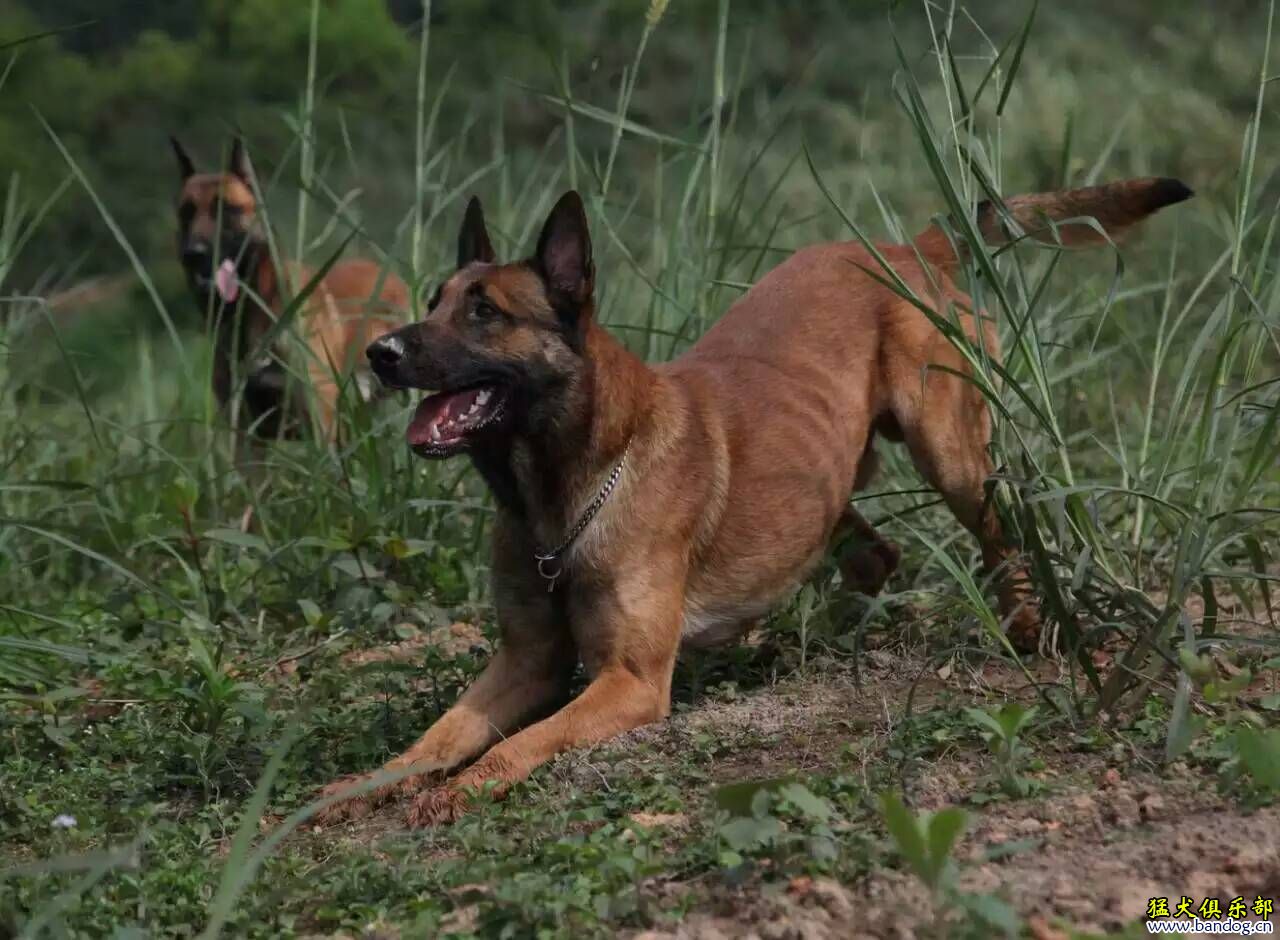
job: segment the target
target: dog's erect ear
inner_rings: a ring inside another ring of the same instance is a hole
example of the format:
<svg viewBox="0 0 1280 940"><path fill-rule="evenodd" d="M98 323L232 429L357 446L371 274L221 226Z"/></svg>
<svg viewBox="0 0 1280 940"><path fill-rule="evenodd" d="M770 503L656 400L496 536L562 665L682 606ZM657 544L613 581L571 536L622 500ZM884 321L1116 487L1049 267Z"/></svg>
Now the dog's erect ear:
<svg viewBox="0 0 1280 940"><path fill-rule="evenodd" d="M238 134L233 140L227 167L227 171L241 179L246 185L250 185L250 166L242 139Z"/></svg>
<svg viewBox="0 0 1280 940"><path fill-rule="evenodd" d="M479 198L473 196L468 202L458 239L457 264L458 270L473 262L492 263L496 257L488 234Z"/></svg>
<svg viewBox="0 0 1280 940"><path fill-rule="evenodd" d="M195 170L193 162L185 149L179 140L175 136L170 135L169 139L178 164L179 171L182 179L185 180L194 174Z"/></svg>
<svg viewBox="0 0 1280 940"><path fill-rule="evenodd" d="M594 270L588 225L582 201L577 191L569 191L563 195L550 212L539 237L535 259L554 303L574 306L583 304L590 300L594 285Z"/></svg>

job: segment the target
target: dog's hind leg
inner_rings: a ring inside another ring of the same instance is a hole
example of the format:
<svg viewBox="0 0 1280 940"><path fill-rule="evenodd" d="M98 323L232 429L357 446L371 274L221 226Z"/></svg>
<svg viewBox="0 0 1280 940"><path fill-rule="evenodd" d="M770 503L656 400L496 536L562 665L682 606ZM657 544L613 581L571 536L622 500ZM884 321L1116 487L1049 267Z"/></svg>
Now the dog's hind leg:
<svg viewBox="0 0 1280 940"><path fill-rule="evenodd" d="M871 597L877 596L899 564L901 552L897 544L885 538L852 506L847 506L837 524L832 542L835 547L835 558L846 588Z"/></svg>
<svg viewBox="0 0 1280 940"><path fill-rule="evenodd" d="M1000 522L985 492L985 483L995 469L987 451L991 435L991 420L985 402L977 389L958 375L932 370L927 377L927 396L904 396L894 408L915 467L941 495L958 520L976 536L981 546L984 569L998 578L997 585L1001 614L1007 619L1009 636L1015 646L1030 651L1038 645L1040 629L1039 608L1030 590L1029 576L1018 552L1007 545Z"/></svg>
<svg viewBox="0 0 1280 940"><path fill-rule="evenodd" d="M895 543L885 538L851 505L847 505L836 525L830 542L835 560L847 589L872 597L877 596L899 564L901 551ZM855 493L868 487L878 468L879 462L871 441L868 441L858 467L853 489Z"/></svg>

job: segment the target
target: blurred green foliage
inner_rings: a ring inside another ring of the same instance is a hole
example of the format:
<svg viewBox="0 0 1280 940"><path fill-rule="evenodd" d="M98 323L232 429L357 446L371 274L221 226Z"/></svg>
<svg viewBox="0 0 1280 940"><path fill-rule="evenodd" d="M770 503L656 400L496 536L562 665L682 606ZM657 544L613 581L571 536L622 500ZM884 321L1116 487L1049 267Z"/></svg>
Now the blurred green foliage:
<svg viewBox="0 0 1280 940"><path fill-rule="evenodd" d="M168 258L174 176L165 134L180 134L208 165L217 160L233 127L252 142L257 163L290 182L296 176L298 115L307 58L310 3L303 0L138 0L123 5L90 0L0 0L0 66L9 70L0 94L0 178L17 173L30 200L46 197L68 173L32 113L42 114L102 189L108 206L144 259ZM1063 166L1064 135L1084 120L1061 106L1094 108L1115 119L1130 105L1139 109L1111 158L1115 164L1144 128L1167 123L1172 169L1199 179L1234 164L1238 128L1221 110L1242 116L1251 107L1250 82L1260 36L1229 24L1259 21L1257 0L1119 4L1082 0L1071 4L1042 4L1037 32L1053 70L1070 70L1078 81L1106 69L1114 78L1114 96L1028 103L1045 136L1029 153L1027 186L1055 184L1078 167ZM647 0L506 3L495 0L433 4L428 97L449 85L436 123L443 136L491 126L501 110L506 147L542 145L561 117L526 88L558 93L563 62L573 95L611 108ZM742 125L763 119L753 100L779 96L811 145L818 142L837 159L857 160L865 133L890 133L873 119L894 105L888 91L896 64L889 24L907 42L926 39L933 28L916 4L826 0L797 4L773 0L735 0L729 28ZM345 169L373 200L396 205L412 194L394 183L411 177L417 53L422 9L417 0L323 0L318 35L318 139L330 145L345 132L361 162ZM632 105L633 120L659 129L706 123L706 96L688 91L707 88L718 6L709 0L674 0L667 12ZM74 190L57 201L37 243L23 253L17 284L121 270L123 265L100 221ZM1026 4L981 0L968 6L990 36L1008 35L1025 15ZM490 157L500 142L485 139L472 146L477 163ZM1159 82L1162 72L1179 77L1177 86ZM1097 138L1085 142L1091 154L1106 144ZM10 46L53 29L56 34Z"/></svg>
<svg viewBox="0 0 1280 940"><path fill-rule="evenodd" d="M89 2L29 3L0 0L3 41L11 41L53 29L66 30L16 47L0 107L0 169L20 174L29 193L51 190L66 173L32 116L42 114L104 190L112 211L146 257L167 243L170 217L162 210L173 197L173 168L165 136L171 132L193 139L208 162L215 160L232 128L241 128L252 140L279 141L290 135L280 115L297 107L299 74L304 74L308 48L309 3L272 0L186 0L118 5ZM381 0L326 0L317 43L327 74L323 90L332 105L375 113L384 108L414 68L413 43ZM74 199L65 199L45 225L40 243L25 258L28 277L50 265L92 273L120 268L120 258L96 253L105 233L96 218Z"/></svg>

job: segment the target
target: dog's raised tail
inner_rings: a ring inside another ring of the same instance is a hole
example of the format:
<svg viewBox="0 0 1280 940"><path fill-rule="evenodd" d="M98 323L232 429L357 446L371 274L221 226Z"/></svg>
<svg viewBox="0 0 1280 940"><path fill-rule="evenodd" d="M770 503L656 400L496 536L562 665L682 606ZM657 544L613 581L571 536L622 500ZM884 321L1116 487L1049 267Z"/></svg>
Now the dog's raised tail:
<svg viewBox="0 0 1280 940"><path fill-rule="evenodd" d="M1013 196L1004 201L1007 215L1000 212L992 202L984 201L978 205L976 219L980 233L987 244L995 246L1009 243L1017 234L1009 219L1027 235L1041 242L1069 247L1085 247L1107 243L1095 226L1079 220L1093 218L1113 241L1157 210L1190 199L1194 192L1178 179L1163 177L1144 177L1077 189ZM966 250L963 243L958 244L962 255L957 256L956 247L940 227L934 223L913 241L923 257L939 267L949 270L957 268Z"/></svg>

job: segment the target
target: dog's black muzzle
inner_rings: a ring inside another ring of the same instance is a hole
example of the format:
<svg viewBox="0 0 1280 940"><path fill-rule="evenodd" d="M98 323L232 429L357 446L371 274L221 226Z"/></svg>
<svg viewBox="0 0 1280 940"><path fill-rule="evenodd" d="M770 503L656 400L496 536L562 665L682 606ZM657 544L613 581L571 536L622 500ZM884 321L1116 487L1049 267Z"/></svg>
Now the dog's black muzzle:
<svg viewBox="0 0 1280 940"><path fill-rule="evenodd" d="M407 351L404 339L399 335L401 330L383 335L367 347L366 354L373 372L383 384L395 388L402 388L406 386L400 380L400 368Z"/></svg>
<svg viewBox="0 0 1280 940"><path fill-rule="evenodd" d="M373 372L384 385L397 389L413 388L434 390L458 388L485 380L489 373L480 358L447 329L441 329L427 323L415 323L386 334L371 343L365 350Z"/></svg>
<svg viewBox="0 0 1280 940"><path fill-rule="evenodd" d="M181 260L184 271L195 286L200 287L205 287L212 283L214 272L214 254L212 246L205 240L191 240L180 245Z"/></svg>

